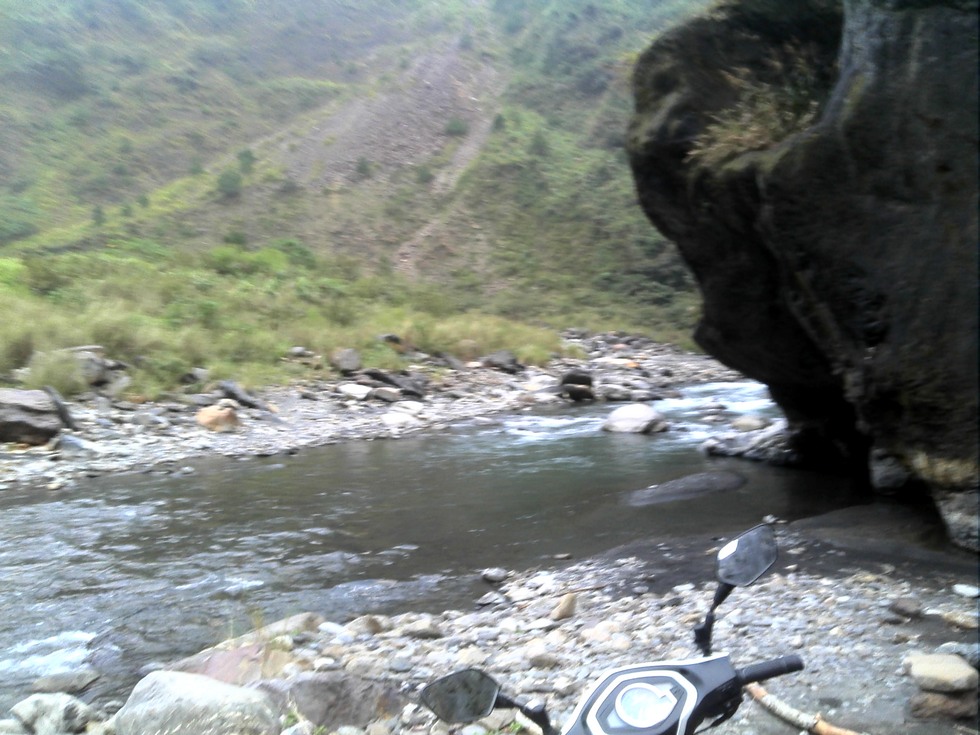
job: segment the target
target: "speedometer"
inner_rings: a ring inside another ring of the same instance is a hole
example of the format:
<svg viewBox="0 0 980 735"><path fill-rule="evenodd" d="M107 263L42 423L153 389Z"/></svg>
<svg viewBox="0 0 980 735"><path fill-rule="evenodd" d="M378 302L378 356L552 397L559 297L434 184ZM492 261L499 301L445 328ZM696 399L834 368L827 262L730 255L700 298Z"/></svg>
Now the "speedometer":
<svg viewBox="0 0 980 735"><path fill-rule="evenodd" d="M638 729L648 729L660 723L670 716L677 704L677 699L667 687L645 683L632 683L621 690L616 700L615 711L624 723Z"/></svg>

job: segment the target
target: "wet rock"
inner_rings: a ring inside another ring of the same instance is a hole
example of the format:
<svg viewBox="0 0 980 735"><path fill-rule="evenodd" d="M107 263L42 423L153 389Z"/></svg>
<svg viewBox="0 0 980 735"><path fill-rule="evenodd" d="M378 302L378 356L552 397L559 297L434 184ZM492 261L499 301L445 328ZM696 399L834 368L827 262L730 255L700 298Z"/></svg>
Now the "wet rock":
<svg viewBox="0 0 980 735"><path fill-rule="evenodd" d="M779 465L793 465L799 463L799 457L791 442L791 438L786 429L785 421L779 420L762 429L722 435L710 438L702 445L701 450L709 456L726 456L737 457Z"/></svg>
<svg viewBox="0 0 980 735"><path fill-rule="evenodd" d="M608 416L602 427L606 432L639 433L643 434L661 432L667 430L667 424L662 415L649 405L641 403L634 403L617 408Z"/></svg>
<svg viewBox="0 0 980 735"><path fill-rule="evenodd" d="M758 431L767 427L771 424L770 420L763 417L747 415L738 417L731 422L731 425L735 430L743 432Z"/></svg>
<svg viewBox="0 0 980 735"><path fill-rule="evenodd" d="M735 491L746 483L745 477L737 473L728 471L696 473L655 485L630 493L627 497L627 503L631 506L637 507L692 498L714 493Z"/></svg>
<svg viewBox="0 0 980 735"><path fill-rule="evenodd" d="M81 458L93 455L95 452L95 446L91 443L71 434L59 434L48 443L48 448L58 453L60 458Z"/></svg>
<svg viewBox="0 0 980 735"><path fill-rule="evenodd" d="M144 735L157 732L207 733L211 735L279 735L280 731L278 713L268 695L262 691L229 685L206 676L170 671L158 671L148 675L137 684L125 704L112 720L117 735Z"/></svg>

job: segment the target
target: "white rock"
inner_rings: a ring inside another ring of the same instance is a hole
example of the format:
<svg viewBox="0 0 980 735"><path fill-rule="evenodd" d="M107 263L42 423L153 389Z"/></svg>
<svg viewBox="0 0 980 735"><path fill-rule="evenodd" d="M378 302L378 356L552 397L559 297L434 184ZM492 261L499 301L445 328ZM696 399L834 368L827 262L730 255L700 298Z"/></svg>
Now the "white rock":
<svg viewBox="0 0 980 735"><path fill-rule="evenodd" d="M229 685L201 675L170 671L158 671L150 674L137 684L126 703L114 718L117 735L143 735L155 732L206 732L213 735L278 735L281 731L278 719L266 695L256 690Z"/></svg>
<svg viewBox="0 0 980 735"><path fill-rule="evenodd" d="M337 386L337 390L341 395L358 400L365 400L372 391L372 387L354 383L345 383Z"/></svg>
<svg viewBox="0 0 980 735"><path fill-rule="evenodd" d="M652 407L643 403L632 403L617 408L608 416L602 427L604 431L624 433L652 433L666 430L667 426L663 416Z"/></svg>
<svg viewBox="0 0 980 735"><path fill-rule="evenodd" d="M911 654L905 661L909 673L921 689L928 691L950 693L976 690L978 685L978 672L961 657L953 654Z"/></svg>
<svg viewBox="0 0 980 735"><path fill-rule="evenodd" d="M955 584L952 589L955 594L969 598L975 598L980 597L980 587L968 584Z"/></svg>
<svg viewBox="0 0 980 735"><path fill-rule="evenodd" d="M420 426L423 423L413 415L393 409L382 415L381 420L388 427L392 429L397 429L412 428Z"/></svg>

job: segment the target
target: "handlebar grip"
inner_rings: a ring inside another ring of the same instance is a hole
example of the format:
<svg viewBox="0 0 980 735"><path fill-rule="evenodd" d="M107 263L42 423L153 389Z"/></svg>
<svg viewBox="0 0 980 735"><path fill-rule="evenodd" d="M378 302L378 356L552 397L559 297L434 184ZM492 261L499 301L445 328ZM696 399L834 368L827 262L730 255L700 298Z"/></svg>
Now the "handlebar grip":
<svg viewBox="0 0 980 735"><path fill-rule="evenodd" d="M797 655L793 654L750 665L735 671L740 685L764 680L804 669L804 661Z"/></svg>

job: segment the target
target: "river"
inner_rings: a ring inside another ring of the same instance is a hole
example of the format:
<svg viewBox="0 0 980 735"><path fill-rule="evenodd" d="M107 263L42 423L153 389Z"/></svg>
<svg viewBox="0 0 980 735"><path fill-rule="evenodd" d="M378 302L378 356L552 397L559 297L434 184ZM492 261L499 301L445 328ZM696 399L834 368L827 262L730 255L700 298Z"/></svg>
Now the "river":
<svg viewBox="0 0 980 735"><path fill-rule="evenodd" d="M120 695L135 682L141 667L189 654L260 624L309 610L341 623L361 613L470 607L486 589L477 572L490 565L521 569L554 562L555 554L581 558L645 537L668 539L709 532L727 534L758 522L766 514L794 520L849 503L850 482L838 478L701 455L696 447L719 428L706 418L723 403L727 417L737 414L777 415L764 387L755 383L717 383L692 387L656 405L673 424L669 433L648 436L613 434L600 430L611 405L540 410L465 422L446 430L393 441L359 441L308 450L288 458L201 460L187 476L126 475L97 479L61 492L5 491L0 498L0 709L26 695L33 679L91 662L106 673L96 688L99 693ZM628 492L693 473L721 469L739 472L748 482L732 492L637 508L623 503Z"/></svg>

